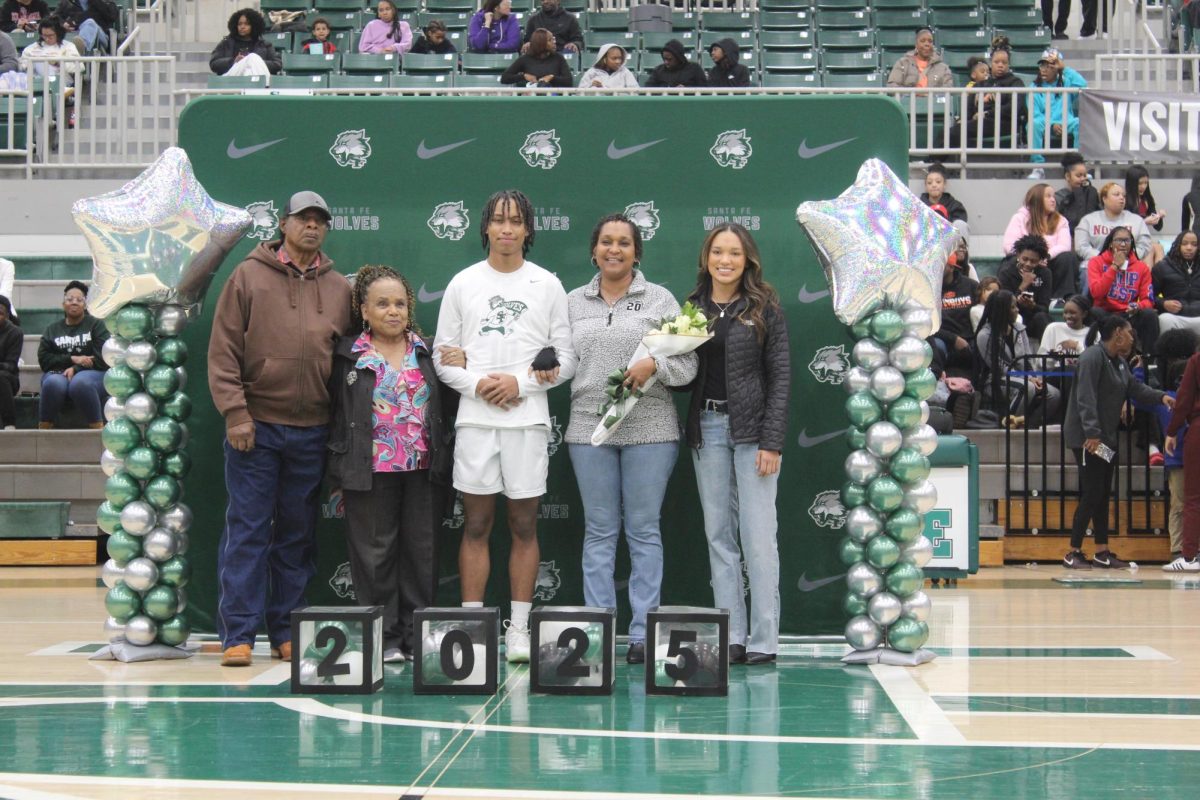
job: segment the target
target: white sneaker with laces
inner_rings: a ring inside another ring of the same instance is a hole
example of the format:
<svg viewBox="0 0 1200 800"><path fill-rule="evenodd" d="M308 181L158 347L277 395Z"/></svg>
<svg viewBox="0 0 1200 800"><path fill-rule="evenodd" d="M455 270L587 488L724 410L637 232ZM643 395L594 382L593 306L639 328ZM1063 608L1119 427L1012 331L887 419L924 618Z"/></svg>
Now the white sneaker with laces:
<svg viewBox="0 0 1200 800"><path fill-rule="evenodd" d="M382 661L385 663L398 663L403 662L406 660L402 651L398 648L389 648L384 650Z"/></svg>
<svg viewBox="0 0 1200 800"><path fill-rule="evenodd" d="M1163 572L1200 572L1200 559L1188 560L1181 555L1162 567Z"/></svg>
<svg viewBox="0 0 1200 800"><path fill-rule="evenodd" d="M511 621L507 620L504 622L505 632L505 640L506 660L510 663L528 663L530 659L530 631L528 627L520 628L512 625Z"/></svg>

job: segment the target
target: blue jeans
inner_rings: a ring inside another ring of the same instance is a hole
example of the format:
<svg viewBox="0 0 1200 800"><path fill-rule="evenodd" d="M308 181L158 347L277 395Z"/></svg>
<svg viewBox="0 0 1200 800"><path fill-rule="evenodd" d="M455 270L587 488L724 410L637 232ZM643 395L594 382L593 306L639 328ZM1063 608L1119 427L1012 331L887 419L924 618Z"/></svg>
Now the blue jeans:
<svg viewBox="0 0 1200 800"><path fill-rule="evenodd" d="M103 52L107 51L109 42L107 34L98 24L94 19L86 19L80 25L77 31L78 35L83 39L87 47L88 53L83 53L80 55L87 55L98 49Z"/></svg>
<svg viewBox="0 0 1200 800"><path fill-rule="evenodd" d="M629 641L644 641L646 612L659 603L663 566L663 555L660 526L661 508L668 481L678 456L678 443L672 442L618 447L571 443L569 450L584 506L585 528L582 563L585 601L589 607L615 607L617 598L614 576L616 553L623 515L625 531L631 562L628 592L632 615L629 631Z"/></svg>
<svg viewBox="0 0 1200 800"><path fill-rule="evenodd" d="M299 427L255 421L255 447L243 453L224 443L226 485L229 501L218 553L218 633L225 647L253 643L264 616L271 646L290 641L290 613L305 605L305 588L315 573L315 527L318 510L318 493L324 469L328 426Z"/></svg>
<svg viewBox="0 0 1200 800"><path fill-rule="evenodd" d="M97 423L103 421L103 405L106 395L103 386L104 371L87 369L77 372L69 381L63 373L45 373L42 378L39 406L39 418L41 422L56 422L64 404L68 398L89 423Z"/></svg>
<svg viewBox="0 0 1200 800"><path fill-rule="evenodd" d="M703 445L692 452L705 524L715 605L730 611L729 644L745 644L748 651L777 654L780 619L779 566L777 539L776 495L779 473L760 478L756 469L757 444L735 444L731 441L728 414L704 411L699 419ZM747 637L747 614L742 567L743 554L749 579L751 604Z"/></svg>

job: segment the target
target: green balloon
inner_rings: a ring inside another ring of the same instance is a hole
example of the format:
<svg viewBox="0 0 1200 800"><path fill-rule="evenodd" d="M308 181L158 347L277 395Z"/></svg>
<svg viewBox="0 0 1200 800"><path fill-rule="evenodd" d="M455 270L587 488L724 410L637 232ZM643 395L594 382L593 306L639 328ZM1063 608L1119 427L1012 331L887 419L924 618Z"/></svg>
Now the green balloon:
<svg viewBox="0 0 1200 800"><path fill-rule="evenodd" d="M920 423L921 411L919 401L910 396L902 396L890 404L887 414L889 420L903 431L908 429Z"/></svg>
<svg viewBox="0 0 1200 800"><path fill-rule="evenodd" d="M183 392L177 391L161 404L160 402L159 409L160 413L165 415L180 422L185 422L192 412L192 402L188 396Z"/></svg>
<svg viewBox="0 0 1200 800"><path fill-rule="evenodd" d="M864 551L862 546L854 542L848 537L844 537L839 544L839 557L843 564L850 566L860 561L864 560Z"/></svg>
<svg viewBox="0 0 1200 800"><path fill-rule="evenodd" d="M153 315L147 307L140 305L127 305L117 311L112 320L112 331L123 338L134 341L146 338L152 329Z"/></svg>
<svg viewBox="0 0 1200 800"><path fill-rule="evenodd" d="M178 390L179 380L175 368L165 364L157 364L146 372L143 380L146 391L155 398L160 400L169 398Z"/></svg>
<svg viewBox="0 0 1200 800"><path fill-rule="evenodd" d="M891 474L904 484L912 484L923 480L929 476L931 467L928 458L915 449L909 448L902 448L891 458L890 465Z"/></svg>
<svg viewBox="0 0 1200 800"><path fill-rule="evenodd" d="M905 376L905 394L919 401L926 400L932 396L937 386L937 381L931 370L925 369L912 372Z"/></svg>
<svg viewBox="0 0 1200 800"><path fill-rule="evenodd" d="M857 340L871 336L870 325L870 318L866 317L854 323L850 327L850 331L853 338Z"/></svg>
<svg viewBox="0 0 1200 800"><path fill-rule="evenodd" d="M158 639L161 643L171 646L179 646L186 642L190 634L190 626L182 615L177 615L161 623L158 630Z"/></svg>
<svg viewBox="0 0 1200 800"><path fill-rule="evenodd" d="M879 512L888 513L898 508L903 500L903 489L895 479L887 475L882 475L871 481L867 488L868 501L872 508Z"/></svg>
<svg viewBox="0 0 1200 800"><path fill-rule="evenodd" d="M912 509L902 508L892 513L885 523L885 531L900 543L908 543L916 540L923 532L924 527L922 517Z"/></svg>
<svg viewBox="0 0 1200 800"><path fill-rule="evenodd" d="M130 473L124 471L116 473L107 479L105 487L105 499L115 507L121 507L141 497L142 489L140 483Z"/></svg>
<svg viewBox="0 0 1200 800"><path fill-rule="evenodd" d="M846 441L848 446L851 451L864 449L866 445L866 431L854 426L848 426L846 433Z"/></svg>
<svg viewBox="0 0 1200 800"><path fill-rule="evenodd" d="M142 433L136 424L127 418L122 417L109 421L101 431L101 436L104 447L117 456L124 457L142 442Z"/></svg>
<svg viewBox="0 0 1200 800"><path fill-rule="evenodd" d="M143 494L146 501L160 511L164 511L174 505L180 497L181 489L177 480L169 475L159 475L146 483Z"/></svg>
<svg viewBox="0 0 1200 800"><path fill-rule="evenodd" d="M160 416L151 421L147 426L145 432L146 441L155 449L164 453L178 449L182 436L182 429L179 423L170 417Z"/></svg>
<svg viewBox="0 0 1200 800"><path fill-rule="evenodd" d="M162 461L162 467L166 474L178 480L184 479L190 471L192 462L190 457L185 451L177 450L164 457Z"/></svg>
<svg viewBox="0 0 1200 800"><path fill-rule="evenodd" d="M873 315L870 321L870 327L873 338L884 344L891 344L900 338L904 331L904 324L900 314L893 310L885 309Z"/></svg>
<svg viewBox="0 0 1200 800"><path fill-rule="evenodd" d="M868 391L861 391L853 394L846 400L845 409L846 413L852 424L859 428L865 429L875 422L879 420L882 415L882 409L878 401Z"/></svg>
<svg viewBox="0 0 1200 800"><path fill-rule="evenodd" d="M914 652L922 647L928 639L929 629L927 623L907 618L901 617L887 629L887 639L889 647L902 652Z"/></svg>
<svg viewBox="0 0 1200 800"><path fill-rule="evenodd" d="M848 593L845 597L843 603L843 607L846 614L851 617L866 614L868 609L867 601L857 596L852 593Z"/></svg>
<svg viewBox="0 0 1200 800"><path fill-rule="evenodd" d="M185 587L190 578L191 572L190 564L185 556L177 555L168 561L159 565L159 581L164 584L178 588Z"/></svg>
<svg viewBox="0 0 1200 800"><path fill-rule="evenodd" d="M187 362L188 352L186 344L178 338L172 337L161 339L156 345L157 363L162 363L173 367L182 365Z"/></svg>
<svg viewBox="0 0 1200 800"><path fill-rule="evenodd" d="M108 537L106 548L109 557L121 565L141 555L141 543L140 539L129 534L119 528Z"/></svg>
<svg viewBox="0 0 1200 800"><path fill-rule="evenodd" d="M178 608L178 598L176 589L168 585L158 584L145 593L142 600L142 607L145 613L153 619L160 622L169 620L176 615Z"/></svg>
<svg viewBox="0 0 1200 800"><path fill-rule="evenodd" d="M140 608L141 599L137 592L122 583L117 583L113 588L109 589L105 597L105 606L108 614L120 622L124 622L136 614Z"/></svg>
<svg viewBox="0 0 1200 800"><path fill-rule="evenodd" d="M866 487L848 481L843 486L841 490L841 498L843 503L848 510L865 504L868 502Z"/></svg>
<svg viewBox="0 0 1200 800"><path fill-rule="evenodd" d="M880 534L875 536L866 544L865 551L867 561L874 567L881 570L886 569L896 564L900 556L900 547L890 536Z"/></svg>
<svg viewBox="0 0 1200 800"><path fill-rule="evenodd" d="M135 448L125 456L124 464L125 470L136 479L144 481L152 478L160 472L160 455L150 447L141 446Z"/></svg>
<svg viewBox="0 0 1200 800"><path fill-rule="evenodd" d="M123 401L141 388L141 376L130 367L124 364L110 366L105 372L103 378L103 384L107 393L119 400Z"/></svg>
<svg viewBox="0 0 1200 800"><path fill-rule="evenodd" d="M354 638L350 628L346 624L339 621L318 621L315 625L314 631L319 631L326 628L334 628L342 631L346 639L348 650L353 649L350 644ZM334 644L332 640L327 641L325 645L317 647L314 640L307 645L302 658L318 660L323 659L330 651Z"/></svg>
<svg viewBox="0 0 1200 800"><path fill-rule="evenodd" d="M907 597L922 587L924 583L924 575L921 569L910 563L902 562L889 570L886 576L886 584L889 590L902 599Z"/></svg>
<svg viewBox="0 0 1200 800"><path fill-rule="evenodd" d="M120 529L120 509L106 500L99 505L96 512L97 527L102 531L108 534L112 534Z"/></svg>

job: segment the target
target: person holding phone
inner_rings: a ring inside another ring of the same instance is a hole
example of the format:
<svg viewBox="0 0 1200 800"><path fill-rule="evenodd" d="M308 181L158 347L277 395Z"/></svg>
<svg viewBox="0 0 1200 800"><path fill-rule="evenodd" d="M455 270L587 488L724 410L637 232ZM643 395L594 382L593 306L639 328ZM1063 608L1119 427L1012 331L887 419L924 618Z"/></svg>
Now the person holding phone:
<svg viewBox="0 0 1200 800"><path fill-rule="evenodd" d="M1110 315L1119 315L1128 319L1136 332L1141 351L1147 353L1153 352L1159 333L1160 327L1153 294L1151 269L1133 252L1134 236L1130 228L1116 225L1103 242L1100 253L1089 260L1087 272L1089 292L1093 300L1093 316L1101 321Z"/></svg>

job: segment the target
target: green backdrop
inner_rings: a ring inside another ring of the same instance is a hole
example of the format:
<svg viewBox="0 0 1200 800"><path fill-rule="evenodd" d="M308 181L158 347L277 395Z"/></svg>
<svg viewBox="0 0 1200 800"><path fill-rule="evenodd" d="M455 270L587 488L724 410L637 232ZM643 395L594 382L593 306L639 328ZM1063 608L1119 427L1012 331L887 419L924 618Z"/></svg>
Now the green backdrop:
<svg viewBox="0 0 1200 800"><path fill-rule="evenodd" d="M765 273L782 295L790 326L793 377L789 435L779 488L782 626L787 633L837 633L843 628L844 569L835 552L845 511L837 497L845 454L842 380L852 342L833 314L822 272L794 217L802 201L835 196L852 183L863 160L879 156L901 174L908 168L904 117L896 102L878 97L534 98L240 97L198 98L181 113L179 139L207 191L219 200L251 209L256 226L223 264L201 315L184 334L192 354L189 388L197 407L189 426L195 467L186 484L186 500L195 512L190 554L196 571L189 592L191 618L201 628L213 629L216 555L226 501L221 452L223 424L208 398L204 360L215 299L234 266L260 238L268 238L288 196L299 189L318 190L331 206L335 219L324 249L347 274L365 263L385 263L401 270L419 290L418 321L432 334L440 294L453 274L482 256L478 229L483 202L495 190L515 186L529 195L536 210L537 240L529 258L558 275L568 291L592 278L588 240L594 222L604 214L628 209L644 230L646 276L683 298L694 286L699 248L708 228L729 219L750 228L761 248ZM538 524L543 553L536 602L582 603L580 560L583 518L574 476L560 437L568 419L567 389L550 396L555 429L548 489ZM662 602L711 605L707 554L690 455L684 449L667 492L662 525L666 566ZM318 534L319 568L308 598L313 603L351 603L337 492L325 488ZM443 528L440 601L457 605L458 516ZM495 535L489 601L507 598L507 536L500 521ZM629 571L623 545L616 575L622 588ZM629 609L623 598L621 631Z"/></svg>

